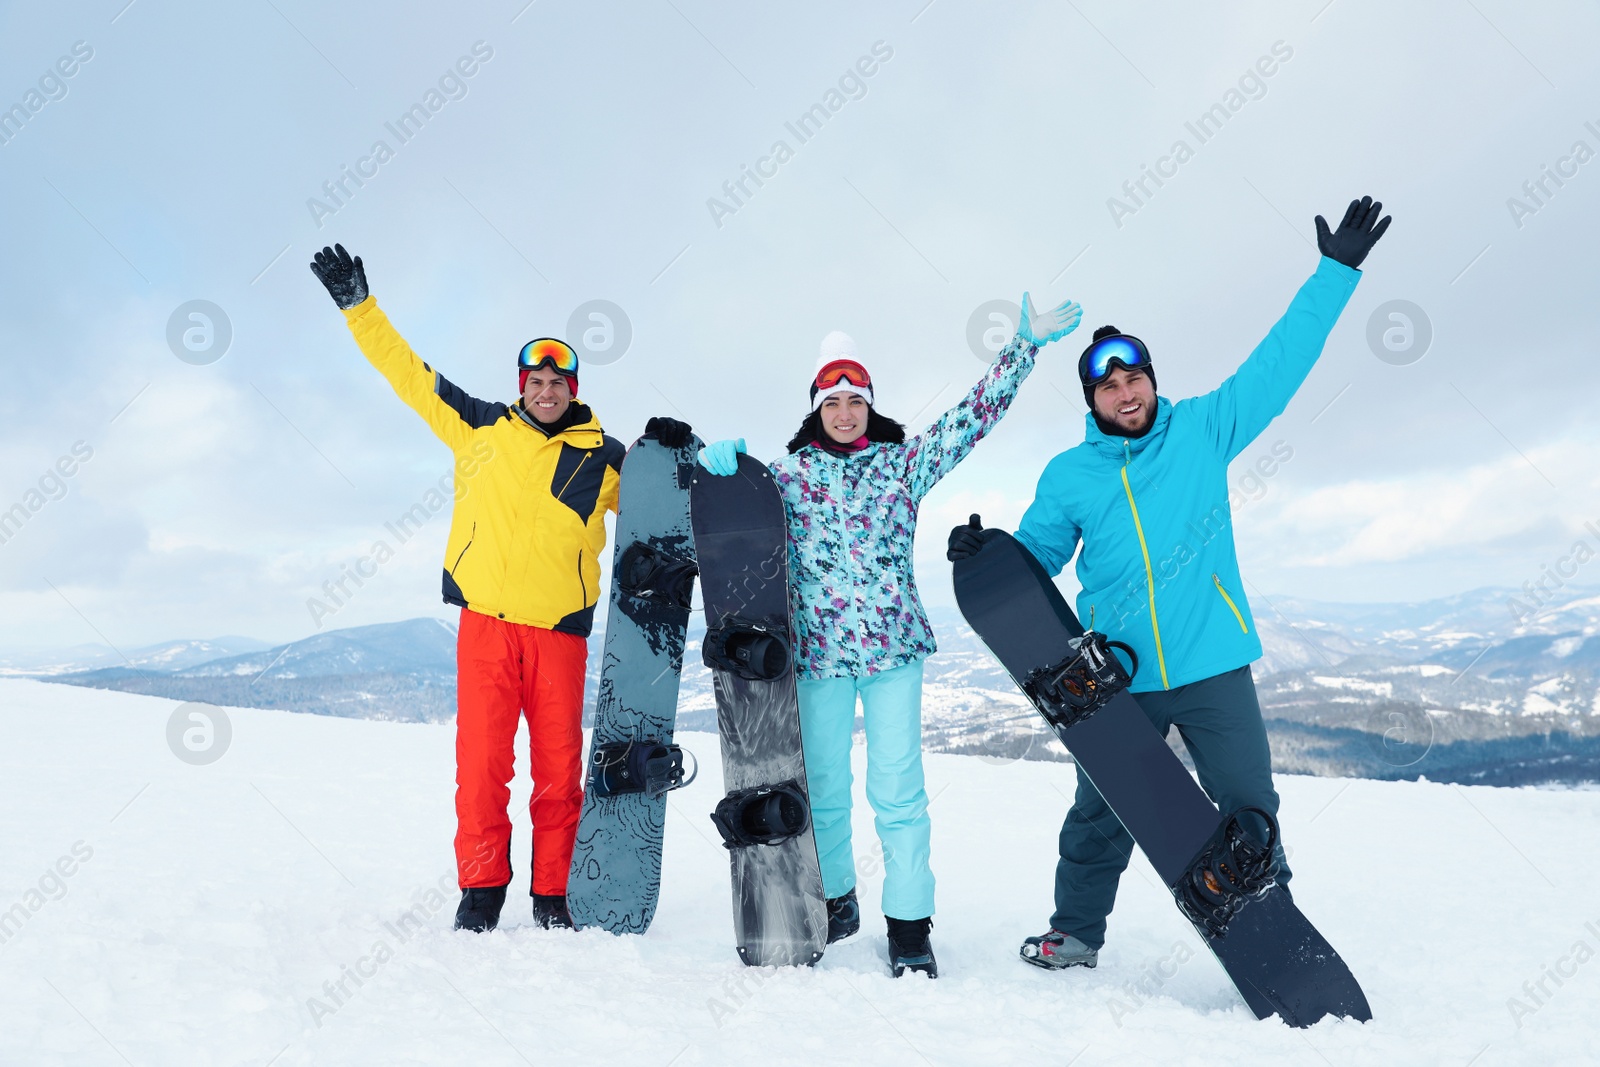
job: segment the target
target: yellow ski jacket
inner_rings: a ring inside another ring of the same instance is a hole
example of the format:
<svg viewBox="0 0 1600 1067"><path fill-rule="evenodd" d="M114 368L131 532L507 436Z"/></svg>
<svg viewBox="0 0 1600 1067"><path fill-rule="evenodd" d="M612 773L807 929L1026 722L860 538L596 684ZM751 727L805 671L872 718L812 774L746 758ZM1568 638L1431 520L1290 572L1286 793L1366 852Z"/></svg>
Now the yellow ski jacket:
<svg viewBox="0 0 1600 1067"><path fill-rule="evenodd" d="M583 636L590 634L599 585L599 557L606 543L605 512L617 510L619 475L625 446L606 435L588 407L576 403L578 422L548 436L518 401L511 405L472 398L418 357L370 297L343 313L360 350L405 402L455 454L455 502L442 579L444 601L495 618Z"/></svg>

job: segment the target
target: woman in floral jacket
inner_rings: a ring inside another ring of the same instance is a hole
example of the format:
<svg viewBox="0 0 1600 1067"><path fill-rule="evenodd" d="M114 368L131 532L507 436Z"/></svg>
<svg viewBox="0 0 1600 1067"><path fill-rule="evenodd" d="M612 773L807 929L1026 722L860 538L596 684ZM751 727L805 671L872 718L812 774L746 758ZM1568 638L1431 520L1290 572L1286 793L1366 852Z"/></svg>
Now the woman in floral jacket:
<svg viewBox="0 0 1600 1067"><path fill-rule="evenodd" d="M929 866L930 826L922 765L920 704L924 662L936 645L916 590L912 559L917 510L922 499L1002 417L1034 363L1037 348L1072 332L1082 309L1069 301L1041 315L1024 294L1021 328L965 397L923 432L908 438L901 424L875 411L872 382L849 337L837 331L825 337L811 388L811 412L771 470L785 498L789 527L791 598L802 735L812 816L830 918L829 943L856 933L860 925L851 837L851 740L858 697L863 707L867 749L866 790L883 850L885 873L882 904L888 927L891 970L898 977L906 968L937 974L928 934L934 907L934 879ZM717 442L701 451L700 462L714 474L733 475L743 439Z"/></svg>

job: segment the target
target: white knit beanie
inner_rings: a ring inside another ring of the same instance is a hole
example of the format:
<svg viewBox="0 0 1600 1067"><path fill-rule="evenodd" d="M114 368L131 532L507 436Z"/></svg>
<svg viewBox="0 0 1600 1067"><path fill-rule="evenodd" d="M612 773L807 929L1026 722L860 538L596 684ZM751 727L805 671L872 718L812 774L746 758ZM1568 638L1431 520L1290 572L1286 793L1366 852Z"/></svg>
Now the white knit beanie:
<svg viewBox="0 0 1600 1067"><path fill-rule="evenodd" d="M829 396L842 392L854 392L862 396L870 407L875 402L871 381L858 383L847 375L839 384L824 391L816 386L816 377L830 364L845 360L861 365L856 353L855 341L848 334L835 330L826 335L822 341L812 383L812 411L818 410Z"/></svg>

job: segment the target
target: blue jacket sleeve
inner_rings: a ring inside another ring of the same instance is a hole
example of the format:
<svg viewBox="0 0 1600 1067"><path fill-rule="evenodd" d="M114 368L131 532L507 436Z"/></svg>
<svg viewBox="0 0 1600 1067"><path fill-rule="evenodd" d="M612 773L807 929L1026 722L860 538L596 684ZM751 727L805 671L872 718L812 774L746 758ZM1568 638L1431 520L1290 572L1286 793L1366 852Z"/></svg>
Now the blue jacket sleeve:
<svg viewBox="0 0 1600 1067"><path fill-rule="evenodd" d="M1067 513L1066 474L1063 469L1066 456L1062 454L1048 464L1038 483L1035 498L1026 511L1014 536L1029 551L1052 577L1058 575L1072 559L1077 550L1082 530Z"/></svg>
<svg viewBox="0 0 1600 1067"><path fill-rule="evenodd" d="M1213 391L1191 401L1219 452L1230 460L1239 454L1284 410L1314 366L1331 331L1360 278L1360 271L1323 257L1313 275L1300 288L1287 310L1234 374Z"/></svg>

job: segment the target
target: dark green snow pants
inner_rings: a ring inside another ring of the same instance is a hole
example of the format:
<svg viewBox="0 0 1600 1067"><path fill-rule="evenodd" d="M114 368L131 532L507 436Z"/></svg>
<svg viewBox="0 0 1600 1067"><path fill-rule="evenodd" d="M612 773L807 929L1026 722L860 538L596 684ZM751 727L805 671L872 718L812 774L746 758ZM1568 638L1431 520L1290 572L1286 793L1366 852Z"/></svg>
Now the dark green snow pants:
<svg viewBox="0 0 1600 1067"><path fill-rule="evenodd" d="M1249 666L1168 690L1131 694L1163 738L1176 726L1192 759L1202 788L1224 814L1245 806L1259 807L1277 816L1280 800L1272 784L1270 747ZM1079 774L1075 800L1060 831L1052 926L1097 949L1104 944L1107 916L1112 910L1118 883L1136 843L1085 775ZM1287 885L1291 877L1280 842L1276 856L1281 869L1277 882Z"/></svg>

